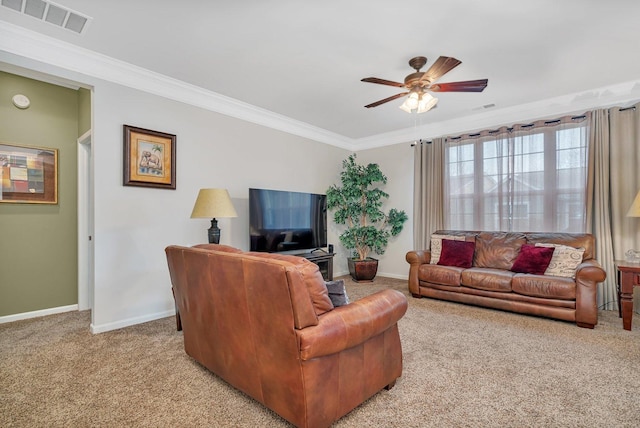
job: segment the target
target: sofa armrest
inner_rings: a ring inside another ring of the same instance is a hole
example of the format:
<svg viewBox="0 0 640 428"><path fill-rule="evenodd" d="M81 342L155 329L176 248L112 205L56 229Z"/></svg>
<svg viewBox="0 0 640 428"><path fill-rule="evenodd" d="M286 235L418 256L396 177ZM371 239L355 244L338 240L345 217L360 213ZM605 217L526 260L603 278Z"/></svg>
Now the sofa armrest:
<svg viewBox="0 0 640 428"><path fill-rule="evenodd" d="M576 285L576 323L580 326L592 328L597 322L598 315L597 310L597 284L606 279L606 273L595 259L589 259L580 264L577 268L575 277Z"/></svg>
<svg viewBox="0 0 640 428"><path fill-rule="evenodd" d="M407 262L412 265L415 264L425 264L430 263L431 253L429 250L416 250L407 252L406 257L405 256Z"/></svg>
<svg viewBox="0 0 640 428"><path fill-rule="evenodd" d="M360 344L371 338L385 331L399 321L405 313L408 305L405 295L398 291L388 289L368 296L344 306L339 307L320 316L318 325L296 330L302 360L306 360L336 353Z"/></svg>
<svg viewBox="0 0 640 428"><path fill-rule="evenodd" d="M418 275L419 269L422 264L429 264L431 257L431 250L415 250L407 252L406 256L406 260L410 265L409 275L408 282L408 287L411 294L415 297L420 295L419 282Z"/></svg>
<svg viewBox="0 0 640 428"><path fill-rule="evenodd" d="M603 282L606 278L606 273L597 261L593 259L591 259L582 262L576 269L576 279L579 283L579 281L592 282L596 283Z"/></svg>

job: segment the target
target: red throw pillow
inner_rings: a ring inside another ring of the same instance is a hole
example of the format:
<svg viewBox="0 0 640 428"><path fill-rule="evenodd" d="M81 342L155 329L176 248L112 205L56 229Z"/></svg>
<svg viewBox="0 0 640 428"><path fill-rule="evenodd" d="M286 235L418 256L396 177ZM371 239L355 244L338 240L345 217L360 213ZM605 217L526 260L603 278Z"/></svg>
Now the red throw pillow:
<svg viewBox="0 0 640 428"><path fill-rule="evenodd" d="M461 241L442 239L442 249L438 265L459 267L464 268L470 268L472 265L475 247L475 243L473 242Z"/></svg>
<svg viewBox="0 0 640 428"><path fill-rule="evenodd" d="M551 261L555 247L537 247L534 245L524 244L521 249L511 269L511 271L519 273L526 273L540 275L544 274Z"/></svg>

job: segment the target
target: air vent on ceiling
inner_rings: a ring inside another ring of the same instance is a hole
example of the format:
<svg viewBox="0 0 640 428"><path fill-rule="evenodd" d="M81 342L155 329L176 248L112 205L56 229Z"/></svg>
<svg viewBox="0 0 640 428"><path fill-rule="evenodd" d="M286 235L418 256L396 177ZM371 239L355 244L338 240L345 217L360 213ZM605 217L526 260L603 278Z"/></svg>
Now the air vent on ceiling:
<svg viewBox="0 0 640 428"><path fill-rule="evenodd" d="M489 109L495 107L495 104L493 103L489 104L488 104L481 106L473 108L472 111L476 111L485 109Z"/></svg>
<svg viewBox="0 0 640 428"><path fill-rule="evenodd" d="M52 24L65 29L81 34L85 31L92 18L50 1L38 0L0 0L1 5L18 12Z"/></svg>

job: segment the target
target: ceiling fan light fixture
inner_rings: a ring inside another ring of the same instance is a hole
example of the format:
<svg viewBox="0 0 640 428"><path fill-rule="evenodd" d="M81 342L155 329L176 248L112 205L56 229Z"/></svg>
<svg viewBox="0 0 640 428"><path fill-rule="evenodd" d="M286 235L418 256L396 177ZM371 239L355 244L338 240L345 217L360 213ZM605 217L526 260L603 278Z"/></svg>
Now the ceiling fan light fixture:
<svg viewBox="0 0 640 428"><path fill-rule="evenodd" d="M400 107L403 110L409 113L410 113L414 110L418 109L420 100L419 102L420 95L416 92L412 91L408 96Z"/></svg>
<svg viewBox="0 0 640 428"><path fill-rule="evenodd" d="M427 93L423 93L421 97L420 98L418 105L417 110L418 113L422 113L426 112L430 110L437 104L438 100L438 98L433 97L431 94Z"/></svg>
<svg viewBox="0 0 640 428"><path fill-rule="evenodd" d="M416 112L419 113L423 113L428 111L434 107L439 100L428 93L424 93L420 94L416 92L411 92L399 108L408 113Z"/></svg>
<svg viewBox="0 0 640 428"><path fill-rule="evenodd" d="M408 113L412 113L412 109L407 106L407 102L406 100L398 107L402 110Z"/></svg>
<svg viewBox="0 0 640 428"><path fill-rule="evenodd" d="M415 71L405 77L404 83L373 77L367 77L360 80L364 82L386 85L405 89L405 91L364 106L367 108L376 107L407 95L408 97L399 108L409 113L415 112L424 113L436 106L438 99L424 91L439 92L481 92L487 87L488 79L482 79L434 84L438 79L459 65L462 62L452 57L441 56L424 72L419 71L427 62L427 57L414 57L408 63Z"/></svg>
<svg viewBox="0 0 640 428"><path fill-rule="evenodd" d="M418 108L419 102L419 94L415 92L411 92L407 98L406 102L408 107L413 110L414 109Z"/></svg>

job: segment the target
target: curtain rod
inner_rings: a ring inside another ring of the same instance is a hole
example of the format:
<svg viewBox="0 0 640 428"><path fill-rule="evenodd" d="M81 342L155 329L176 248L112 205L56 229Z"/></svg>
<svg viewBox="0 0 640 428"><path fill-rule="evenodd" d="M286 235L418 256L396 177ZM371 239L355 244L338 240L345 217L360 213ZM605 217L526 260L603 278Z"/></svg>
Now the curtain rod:
<svg viewBox="0 0 640 428"><path fill-rule="evenodd" d="M510 133L517 129L527 129L535 127L549 126L561 124L561 123L571 121L580 121L585 119L588 117L588 113L582 115L566 116L557 119L545 120L541 120L531 123L519 124L511 126L506 126L493 130L486 130L472 133L446 137L445 143L466 139L475 138L484 135L490 135L499 133L505 131Z"/></svg>
<svg viewBox="0 0 640 428"><path fill-rule="evenodd" d="M560 123L563 119L554 119L556 120L551 120L543 121L544 125L554 125ZM431 140L424 140L420 139L419 141L415 141L410 144L410 147L414 147L419 143L433 144ZM586 115L577 115L570 118L572 120L581 120L586 118ZM456 136L454 137L447 137L447 141L454 141L459 140L463 138L463 136ZM528 124L520 125L521 128L529 128L535 126L535 123ZM486 131L489 134L494 134L500 132L500 128L499 129ZM477 133L470 134L466 137L477 137L481 135L478 131ZM631 109L635 110L635 105L630 107L619 110L623 111ZM506 129L510 132L514 131L514 127L509 127Z"/></svg>
<svg viewBox="0 0 640 428"><path fill-rule="evenodd" d="M411 146L409 147L413 147L417 145L418 143L421 144L425 143L426 144L432 144L433 141L429 140L423 141L421 138L419 141L415 141L409 145Z"/></svg>
<svg viewBox="0 0 640 428"><path fill-rule="evenodd" d="M428 144L432 144L433 141L429 140L423 141L421 138L419 141L415 141L410 144L410 147L415 147L418 143L420 144L424 143ZM553 125L561 122L561 119L552 120L544 121L544 125ZM623 108L619 108L620 113L621 112L629 110L636 110L636 105ZM571 116L571 120L578 120L585 119L587 115L579 115L575 116ZM462 138L462 136L458 136L454 137L448 137L447 140L458 140ZM523 128L528 128L533 126L536 124L532 123L531 124L519 125ZM499 132L499 129L487 131L489 134L493 134ZM480 133L468 134L469 137L473 137L480 136ZM507 130L511 131L515 128L511 127L508 127Z"/></svg>

